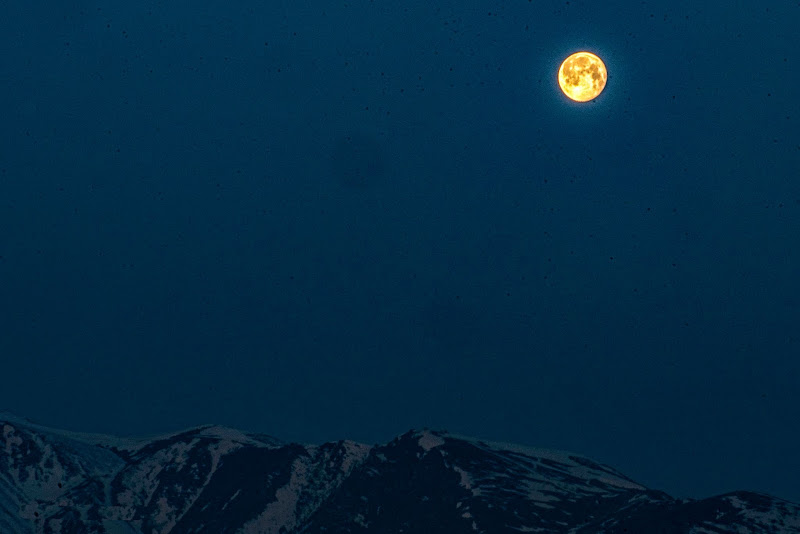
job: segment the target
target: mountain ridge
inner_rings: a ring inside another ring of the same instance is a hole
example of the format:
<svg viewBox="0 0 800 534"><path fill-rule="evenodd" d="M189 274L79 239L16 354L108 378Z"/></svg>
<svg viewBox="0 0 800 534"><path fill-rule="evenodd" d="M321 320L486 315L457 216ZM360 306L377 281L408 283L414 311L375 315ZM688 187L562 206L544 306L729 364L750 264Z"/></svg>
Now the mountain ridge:
<svg viewBox="0 0 800 534"><path fill-rule="evenodd" d="M226 533L259 534L382 532L514 533L519 532L610 533L624 532L705 533L717 532L800 533L800 505L765 494L741 491L699 499L676 499L659 490L650 489L611 467L579 454L479 439L426 428L409 430L386 443L369 445L348 440L316 444L287 443L266 435L209 424L147 438L126 438L53 429L0 411L0 532L27 534L51 533L124 534Z"/></svg>

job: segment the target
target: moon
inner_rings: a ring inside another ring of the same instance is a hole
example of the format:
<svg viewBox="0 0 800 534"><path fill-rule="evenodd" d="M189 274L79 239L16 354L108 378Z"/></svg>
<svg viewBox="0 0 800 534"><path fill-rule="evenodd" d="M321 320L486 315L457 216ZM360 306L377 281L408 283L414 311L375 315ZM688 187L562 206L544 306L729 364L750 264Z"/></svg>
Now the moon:
<svg viewBox="0 0 800 534"><path fill-rule="evenodd" d="M573 54L566 58L561 65L558 72L558 79L561 89L568 98L578 102L586 102L594 99L603 91L607 80L607 70L602 60L596 55L589 52L581 51Z"/></svg>

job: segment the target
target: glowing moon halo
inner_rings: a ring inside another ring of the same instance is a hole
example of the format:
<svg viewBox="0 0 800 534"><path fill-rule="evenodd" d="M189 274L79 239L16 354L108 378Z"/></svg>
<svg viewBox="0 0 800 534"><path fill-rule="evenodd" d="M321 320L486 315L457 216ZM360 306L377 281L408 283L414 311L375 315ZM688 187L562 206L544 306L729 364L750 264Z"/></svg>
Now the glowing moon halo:
<svg viewBox="0 0 800 534"><path fill-rule="evenodd" d="M566 58L561 65L558 72L558 79L561 89L568 98L578 102L587 102L597 97L604 89L607 79L607 72L604 62L597 56L589 52L581 51L573 54Z"/></svg>

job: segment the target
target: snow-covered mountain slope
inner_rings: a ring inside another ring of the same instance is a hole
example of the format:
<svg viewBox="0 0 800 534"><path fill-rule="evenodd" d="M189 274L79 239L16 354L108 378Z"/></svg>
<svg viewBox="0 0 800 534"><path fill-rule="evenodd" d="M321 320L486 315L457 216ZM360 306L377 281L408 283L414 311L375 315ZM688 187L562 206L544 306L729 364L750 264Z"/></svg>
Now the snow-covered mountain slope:
<svg viewBox="0 0 800 534"><path fill-rule="evenodd" d="M481 533L557 532L570 533L800 533L800 506L762 494L741 492L699 500L676 500L664 493L647 489L614 469L578 455L483 441L430 430L409 432L384 445L369 446L349 441L312 445L287 444L268 437L212 425L147 439L135 440L54 430L5 414L0 414L0 533L123 534L228 533L263 534L372 532L377 533Z"/></svg>

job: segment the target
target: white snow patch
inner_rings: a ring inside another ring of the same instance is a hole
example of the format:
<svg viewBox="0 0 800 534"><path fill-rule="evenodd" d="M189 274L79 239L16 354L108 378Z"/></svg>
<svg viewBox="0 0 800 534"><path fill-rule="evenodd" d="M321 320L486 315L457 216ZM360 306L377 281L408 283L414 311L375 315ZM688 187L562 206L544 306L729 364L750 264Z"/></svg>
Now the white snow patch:
<svg viewBox="0 0 800 534"><path fill-rule="evenodd" d="M7 422L42 434L64 438L86 444L134 452L154 442L170 439L182 434L195 431L197 436L209 437L232 441L245 445L250 445L262 447L272 447L280 445L280 441L274 438L265 436L264 439L258 439L238 430L222 426L208 425L162 434L139 437L123 437L100 434L76 432L48 427L14 415L6 412L0 412L0 422Z"/></svg>
<svg viewBox="0 0 800 534"><path fill-rule="evenodd" d="M514 452L534 458L546 458L561 463L572 465L578 465L569 456L582 457L582 455L560 450L536 448L513 443L490 441L481 440L473 437L447 433L447 436L471 443L483 449L487 448L504 451Z"/></svg>
<svg viewBox="0 0 800 534"><path fill-rule="evenodd" d="M452 469L460 475L460 485L466 489L471 490L473 489L473 483L469 473L457 466L454 466ZM476 492L473 490L473 494Z"/></svg>
<svg viewBox="0 0 800 534"><path fill-rule="evenodd" d="M106 447L110 447L114 446L121 449L134 445L145 440L129 439L101 434L97 434L74 432L57 429L38 424L26 419L4 412L0 412L0 420L12 423L26 429L33 430L41 434L56 436L94 445L101 445ZM10 425L4 425L4 431L6 426Z"/></svg>
<svg viewBox="0 0 800 534"><path fill-rule="evenodd" d="M133 492L129 489L127 489L117 494L117 501L121 505L126 508L131 507L135 504L135 500Z"/></svg>
<svg viewBox="0 0 800 534"><path fill-rule="evenodd" d="M537 489L529 489L528 498L534 501L539 502L543 502L558 501L561 500L557 497L552 495L548 495L543 493Z"/></svg>
<svg viewBox="0 0 800 534"><path fill-rule="evenodd" d="M508 461L524 465L530 474L525 477L534 484L536 479L546 483L553 484L553 478L547 475L539 475L537 465L548 470L557 470L574 477L587 481L598 481L598 485L586 484L581 486L582 492L601 493L607 493L615 488L645 490L645 487L632 481L612 468L599 463L584 456L573 453L562 451L529 447L511 443L485 441L449 433L446 436L467 442L484 451L500 455ZM567 492L573 491L574 485L557 483L550 486L556 491ZM477 485L480 485L480 480L476 480ZM542 489L535 487L531 489Z"/></svg>
<svg viewBox="0 0 800 534"><path fill-rule="evenodd" d="M445 440L441 437L427 431L424 431L418 441L418 445L427 452L434 448L445 444Z"/></svg>
<svg viewBox="0 0 800 534"><path fill-rule="evenodd" d="M177 471L180 472L184 467L188 459L187 453L194 448L197 443L197 440L193 440L188 443L176 443L171 448L172 452L175 456L172 461L177 467Z"/></svg>
<svg viewBox="0 0 800 534"><path fill-rule="evenodd" d="M351 441L344 441L342 445L345 449L346 453L345 458L342 463L341 470L345 476L349 475L353 468L364 461L372 448L371 446Z"/></svg>
<svg viewBox="0 0 800 534"><path fill-rule="evenodd" d="M157 496L157 491L162 481L161 476L165 467L169 468L176 465L179 469L188 464L187 460L189 451L200 446L200 440L194 436L188 442L173 443L156 452L137 466L136 470L126 476L126 490L117 495L116 505L109 508L106 518L113 520L132 520L132 511L142 504L146 506L155 498L156 513L153 518L155 522L163 532L168 532L176 524L178 519L192 506L217 470L223 456L241 447L240 443L228 440L219 441L208 446L207 451L211 458L210 469L205 478L194 494L188 495L181 501L181 508L170 505L169 501L161 495ZM179 492L183 489L177 486L173 490Z"/></svg>
<svg viewBox="0 0 800 534"><path fill-rule="evenodd" d="M616 478L600 477L600 478L595 479L602 483L622 488L629 489L645 490L646 488L634 482L624 479L620 478Z"/></svg>
<svg viewBox="0 0 800 534"><path fill-rule="evenodd" d="M728 501L735 507L740 510L737 515L741 516L760 523L768 523L775 524L780 523L782 528L800 531L800 507L793 503L789 503L788 501L772 500L770 509L767 512L757 508L755 509L748 505L748 503L735 495L724 497Z"/></svg>
<svg viewBox="0 0 800 534"><path fill-rule="evenodd" d="M574 465L565 470L571 475L586 480L595 480L605 484L626 489L646 490L646 488L634 482L621 477L615 477L611 478L608 473L582 465Z"/></svg>
<svg viewBox="0 0 800 534"><path fill-rule="evenodd" d="M158 513L154 519L158 524L166 526L165 531L169 531L174 525L174 509L168 505L167 497L160 497L157 502Z"/></svg>
<svg viewBox="0 0 800 534"><path fill-rule="evenodd" d="M276 500L269 504L260 516L244 525L240 531L243 534L278 534L282 528L290 532L296 527L297 519L296 514L299 495L308 480L308 466L304 457L299 457L292 463L292 473L288 484L276 491Z"/></svg>
<svg viewBox="0 0 800 534"><path fill-rule="evenodd" d="M244 445L248 445L261 448L271 448L280 446L279 441L272 438L273 442L265 442L254 438L239 430L227 427L217 425L204 428L198 433L198 436L214 438L227 441L232 441Z"/></svg>
<svg viewBox="0 0 800 534"><path fill-rule="evenodd" d="M3 434L5 441L5 454L10 455L13 447L17 445L21 445L23 443L23 439L20 436L16 435L15 428L8 424L3 425Z"/></svg>
<svg viewBox="0 0 800 534"><path fill-rule="evenodd" d="M212 459L210 472L206 483L216 471L219 465L219 462L222 456L226 455L235 450L241 448L241 444L233 441L224 440L211 445L208 449Z"/></svg>

